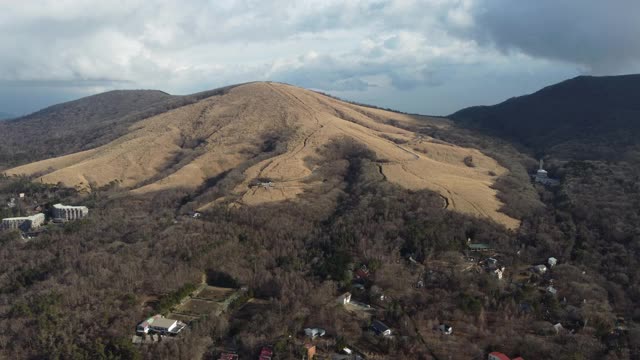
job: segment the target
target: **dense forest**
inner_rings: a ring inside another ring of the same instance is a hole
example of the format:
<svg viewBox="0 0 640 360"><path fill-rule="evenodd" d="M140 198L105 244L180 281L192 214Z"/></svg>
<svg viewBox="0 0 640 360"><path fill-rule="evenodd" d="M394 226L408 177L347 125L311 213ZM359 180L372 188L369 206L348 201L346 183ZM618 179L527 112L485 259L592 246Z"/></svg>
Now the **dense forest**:
<svg viewBox="0 0 640 360"><path fill-rule="evenodd" d="M512 140L526 147L537 154L552 154L556 157L569 160L585 160L602 159L616 161L624 157L637 158L638 152L638 135L640 135L640 102L638 98L640 91L640 75L602 77L580 76L542 89L532 94L513 98L493 106L481 106L466 108L449 116L460 124Z"/></svg>
<svg viewBox="0 0 640 360"><path fill-rule="evenodd" d="M244 357L254 357L262 345L270 344L276 347L279 358L298 358L302 350L289 338L308 326L321 326L331 335L330 349L349 343L386 358L443 358L456 351L454 358L484 358L487 351L498 350L532 359L622 359L638 357L640 332L632 323L638 291L636 258L627 252L638 247L638 239L619 235L616 223L589 221L589 213L566 203L565 188L552 192L539 189L548 207L526 218L521 231L515 234L493 223L444 210L439 196L428 191L410 192L383 181L372 153L358 145L337 143L331 169L345 179L323 203L310 194L302 201L247 208L216 207L197 220L183 215L189 207L189 194L177 190L146 197L121 197L116 188L99 189L87 197L62 188L29 183L26 179L4 178L0 190L5 197L26 188L28 198L40 203L81 202L93 208L89 219L60 226L52 225L34 241L18 241L17 234L5 233L2 238L0 291L3 357L13 358L92 359L139 358L214 358L222 347L233 347ZM206 318L193 324L175 340L148 345L132 345L130 337L137 322L159 309L150 299L167 296L189 284L198 283L203 273L225 274L220 277L249 288L252 298L263 300L261 310L240 321L232 315ZM366 286L383 288L388 300L378 306L375 314L401 336L383 340L368 333L368 322L350 317L334 301L339 294L352 288L352 271L364 264L374 273ZM513 273L502 281L488 274L464 271L467 237L500 249L499 260ZM553 254L561 263L552 270L558 293L555 297L537 289L548 279L515 280L515 269L542 262ZM461 334L445 338L432 329L446 320ZM625 333L615 332L619 316L629 319ZM621 247L602 251L603 241L616 241ZM556 335L551 324L562 323L566 330ZM598 168L580 169L575 170L597 174Z"/></svg>

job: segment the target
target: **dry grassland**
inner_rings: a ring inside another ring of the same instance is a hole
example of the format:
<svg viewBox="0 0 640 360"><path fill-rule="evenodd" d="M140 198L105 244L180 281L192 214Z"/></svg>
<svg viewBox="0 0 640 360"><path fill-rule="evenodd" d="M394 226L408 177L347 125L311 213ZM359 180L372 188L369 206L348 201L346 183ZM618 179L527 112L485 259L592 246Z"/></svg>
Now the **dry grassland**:
<svg viewBox="0 0 640 360"><path fill-rule="evenodd" d="M47 183L58 183L88 189L89 185L102 186L115 180L131 191L139 194L180 187L194 189L202 185L204 181L249 161L263 150L264 139L275 134L287 134L285 152L256 163L244 170L245 179L233 189L241 204L250 205L290 199L319 184L311 180L315 169L305 159L318 156L318 149L337 138L350 138L364 144L375 152L380 161L381 170L387 180L410 189L430 189L448 198L450 209L493 219L509 228L516 228L520 222L498 211L502 205L491 187L496 177L508 171L491 158L474 149L460 147L434 140L391 125L390 119L399 124L412 125L431 120L434 126L450 126L445 122L349 104L311 91L277 83L252 83L234 88L226 95L213 97L141 121L132 126L128 134L108 144L92 150L30 164L9 170L9 174L47 173L40 179ZM175 164L176 154L185 153L185 143L200 144L194 158L155 182L147 183ZM254 186L256 179L269 179L272 183L270 187ZM472 155L474 167L467 166L463 160Z"/></svg>

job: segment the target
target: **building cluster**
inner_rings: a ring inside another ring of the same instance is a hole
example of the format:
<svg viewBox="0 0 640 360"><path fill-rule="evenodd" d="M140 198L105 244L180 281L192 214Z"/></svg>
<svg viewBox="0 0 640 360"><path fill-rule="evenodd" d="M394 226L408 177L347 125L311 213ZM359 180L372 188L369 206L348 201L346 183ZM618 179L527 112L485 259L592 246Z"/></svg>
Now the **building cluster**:
<svg viewBox="0 0 640 360"><path fill-rule="evenodd" d="M89 209L85 206L69 206L61 204L55 204L52 208L52 216L55 221L69 221L81 219L86 217L89 213Z"/></svg>
<svg viewBox="0 0 640 360"><path fill-rule="evenodd" d="M45 224L46 218L45 214L39 211L43 210L41 206L37 206L33 209L39 212L33 215L21 217L3 218L0 224L0 230L19 230L23 232L28 232L37 229ZM68 206L61 204L54 204L51 210L51 215L54 222L63 222L76 220L84 218L88 215L89 209L85 206Z"/></svg>
<svg viewBox="0 0 640 360"><path fill-rule="evenodd" d="M45 220L45 215L42 213L37 213L37 214L25 217L18 217L8 218L2 219L2 222L0 228L4 230L20 230L26 232L37 228L44 224Z"/></svg>

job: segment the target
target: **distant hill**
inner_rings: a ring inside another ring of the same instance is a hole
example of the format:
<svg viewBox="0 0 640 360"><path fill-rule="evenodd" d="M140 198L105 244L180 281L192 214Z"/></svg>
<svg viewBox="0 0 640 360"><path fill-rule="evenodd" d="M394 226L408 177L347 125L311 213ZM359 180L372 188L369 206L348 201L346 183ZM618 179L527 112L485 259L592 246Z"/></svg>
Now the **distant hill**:
<svg viewBox="0 0 640 360"><path fill-rule="evenodd" d="M4 112L0 112L0 121L14 118L17 117L13 114Z"/></svg>
<svg viewBox="0 0 640 360"><path fill-rule="evenodd" d="M495 106L479 106L467 108L450 115L450 118L463 125L516 141L539 153L552 153L560 157L592 159L608 159L618 157L621 153L637 146L640 133L640 75L599 77L581 76L545 88L530 95L512 98Z"/></svg>
<svg viewBox="0 0 640 360"><path fill-rule="evenodd" d="M49 107L32 114L0 123L0 169L20 164L81 151L100 146L126 133L129 126L137 121L189 104L210 96L223 93L229 88L221 88L186 96L174 96L158 90L117 90L91 96Z"/></svg>

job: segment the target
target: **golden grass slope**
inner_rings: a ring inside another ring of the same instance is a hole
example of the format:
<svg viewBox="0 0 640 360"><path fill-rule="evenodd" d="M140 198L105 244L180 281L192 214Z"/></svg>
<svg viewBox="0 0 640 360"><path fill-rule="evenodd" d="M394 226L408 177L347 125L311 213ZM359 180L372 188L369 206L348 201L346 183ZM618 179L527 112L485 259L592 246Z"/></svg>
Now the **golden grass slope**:
<svg viewBox="0 0 640 360"><path fill-rule="evenodd" d="M318 155L318 149L337 138L351 138L369 147L380 159L381 171L389 181L411 189L431 189L447 198L451 209L490 218L510 228L516 228L520 222L498 211L502 205L491 187L496 177L508 171L491 158L474 149L460 147L435 140L389 124L394 122L413 126L426 119L346 103L311 91L276 83L253 83L233 88L228 94L214 97L143 120L132 126L128 134L104 146L84 152L42 161L11 169L7 174L26 174L47 173L40 178L45 183L61 183L86 189L90 186L102 186L115 180L137 194L179 187L195 190L207 179L239 166L260 153L265 137L287 133L285 152L258 162L244 170L245 179L232 190L240 199L240 203L248 205L291 199L317 184L310 180L315 169L304 160ZM184 143L201 144L195 157L174 171L158 178L175 160L175 155L184 151ZM272 183L269 187L249 186L261 178L271 179ZM463 159L472 155L474 167L466 166ZM434 124L446 128L447 122Z"/></svg>

